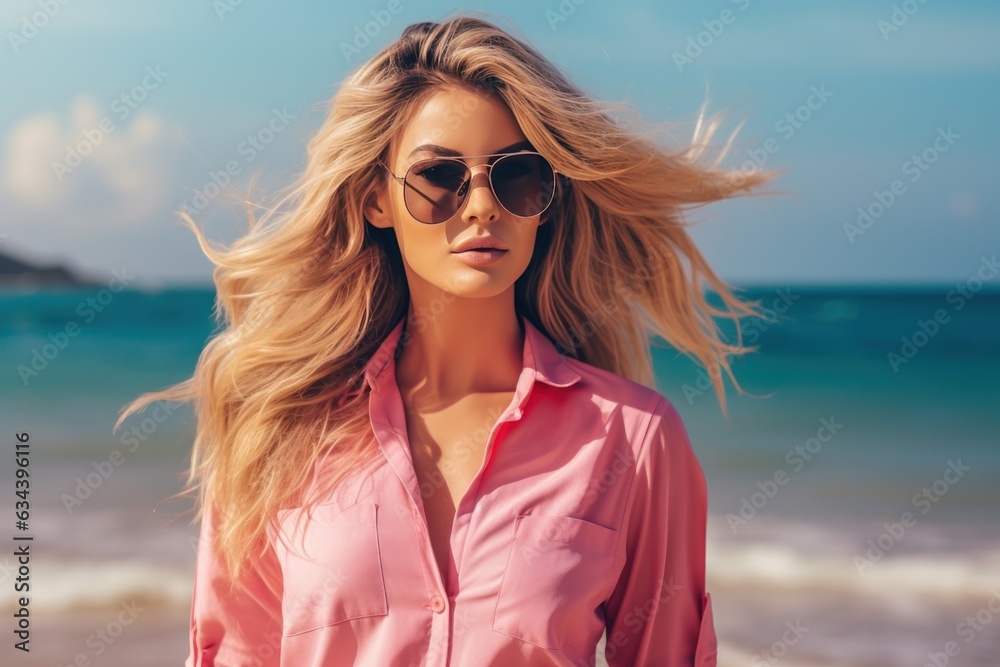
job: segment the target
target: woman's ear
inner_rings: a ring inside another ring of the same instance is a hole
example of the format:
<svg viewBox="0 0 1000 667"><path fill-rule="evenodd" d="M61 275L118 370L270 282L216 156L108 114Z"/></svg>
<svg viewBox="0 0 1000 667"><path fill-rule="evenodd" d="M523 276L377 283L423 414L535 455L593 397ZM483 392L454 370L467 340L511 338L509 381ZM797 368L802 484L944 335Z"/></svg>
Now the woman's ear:
<svg viewBox="0 0 1000 667"><path fill-rule="evenodd" d="M370 222L373 226L380 228L390 228L393 226L391 216L389 210L387 192L386 188L381 186L371 190L365 199L364 210L365 219Z"/></svg>

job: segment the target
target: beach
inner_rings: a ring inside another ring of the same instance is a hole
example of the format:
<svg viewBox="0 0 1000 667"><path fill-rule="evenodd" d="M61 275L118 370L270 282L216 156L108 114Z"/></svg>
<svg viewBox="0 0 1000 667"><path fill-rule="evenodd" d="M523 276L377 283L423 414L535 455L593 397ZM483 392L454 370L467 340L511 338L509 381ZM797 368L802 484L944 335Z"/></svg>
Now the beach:
<svg viewBox="0 0 1000 667"><path fill-rule="evenodd" d="M658 388L678 408L709 483L710 509L707 567L722 666L922 667L935 661L962 667L996 667L1000 653L1000 452L998 445L1000 356L994 343L1000 311L1000 295L981 293L906 358L920 322L947 304L944 293L817 290L773 288L752 291L768 303L789 302L781 323L749 322L743 332L762 349L733 366L743 388L766 398L730 395L730 416L725 419L702 371L669 348L653 348ZM193 435L192 413L186 406L132 416L120 434L109 430L122 406L135 395L186 379L212 330L210 289L127 293L88 324L35 375L5 374L0 382L0 413L8 433L29 431L31 484L31 653L0 649L3 665L181 665L188 654L187 631L197 526L189 525L189 501L168 499L180 490ZM81 292L6 294L0 308L5 366L31 365L32 355L77 316ZM0 607L11 625L13 556L0 557ZM13 489L14 465L0 468L0 489ZM893 351L907 361L892 364Z"/></svg>

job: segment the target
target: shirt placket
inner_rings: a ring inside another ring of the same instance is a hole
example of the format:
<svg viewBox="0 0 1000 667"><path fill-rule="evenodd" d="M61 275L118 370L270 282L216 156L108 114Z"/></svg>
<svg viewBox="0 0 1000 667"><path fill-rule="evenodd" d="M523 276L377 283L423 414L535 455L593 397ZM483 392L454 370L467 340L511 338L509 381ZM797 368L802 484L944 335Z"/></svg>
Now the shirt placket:
<svg viewBox="0 0 1000 667"><path fill-rule="evenodd" d="M523 367L512 400L491 428L481 465L457 507L450 535L450 544L455 563L449 566L447 573L440 573L434 556L423 502L407 439L405 413L401 395L394 381L394 370L391 363L382 371L379 385L373 388L373 400L378 409L371 412L372 427L384 455L405 489L413 511L420 519L418 529L422 536L422 546L420 553L424 571L432 574L428 582L433 582L433 590L428 590L427 608L434 613L428 656L422 667L445 667L449 664L454 610L450 600L457 593L462 559L482 480L497 448L500 431L511 422L520 419L535 378L534 368Z"/></svg>

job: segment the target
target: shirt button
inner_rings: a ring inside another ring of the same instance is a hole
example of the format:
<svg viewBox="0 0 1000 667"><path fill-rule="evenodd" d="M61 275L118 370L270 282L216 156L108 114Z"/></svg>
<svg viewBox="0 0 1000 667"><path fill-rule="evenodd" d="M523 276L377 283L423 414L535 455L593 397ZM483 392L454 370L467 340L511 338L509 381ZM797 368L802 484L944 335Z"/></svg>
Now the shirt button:
<svg viewBox="0 0 1000 667"><path fill-rule="evenodd" d="M445 610L445 603L443 599L440 595L434 595L431 599L431 608L435 613L439 613Z"/></svg>

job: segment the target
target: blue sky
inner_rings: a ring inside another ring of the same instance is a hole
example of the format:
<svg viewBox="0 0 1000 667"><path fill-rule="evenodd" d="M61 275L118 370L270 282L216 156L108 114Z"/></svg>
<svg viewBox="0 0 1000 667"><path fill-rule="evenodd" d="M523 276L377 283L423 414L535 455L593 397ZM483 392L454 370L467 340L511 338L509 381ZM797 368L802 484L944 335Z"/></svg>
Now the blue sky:
<svg viewBox="0 0 1000 667"><path fill-rule="evenodd" d="M440 19L464 9L490 12L505 28L518 30L585 90L602 99L627 102L649 121L679 121L677 143L690 137L695 113L709 91L709 111L730 111L717 139L720 144L745 119L725 165L737 167L754 155L771 168L787 170L772 186L791 195L743 198L692 211L692 236L722 278L736 284L947 284L966 279L1000 248L999 131L995 122L1000 88L1000 7L985 0L815 3L733 0L615 3L597 0L449 4L415 0L381 0L349 3L180 0L172 3L6 1L0 10L0 82L5 93L0 112L0 248L42 262L63 262L92 275L126 267L141 284L209 282L212 268L173 212L206 188L212 171L236 160L240 190L256 175L256 201L287 185L304 164L305 144L323 121L327 103L347 74L411 22ZM195 217L213 240L228 244L243 227L244 209L234 194L210 199ZM58 173L52 166L89 135L96 146L80 163ZM343 49L374 17L388 19L356 54ZM247 138L271 127L270 143L254 148ZM871 216L859 226L859 207Z"/></svg>

